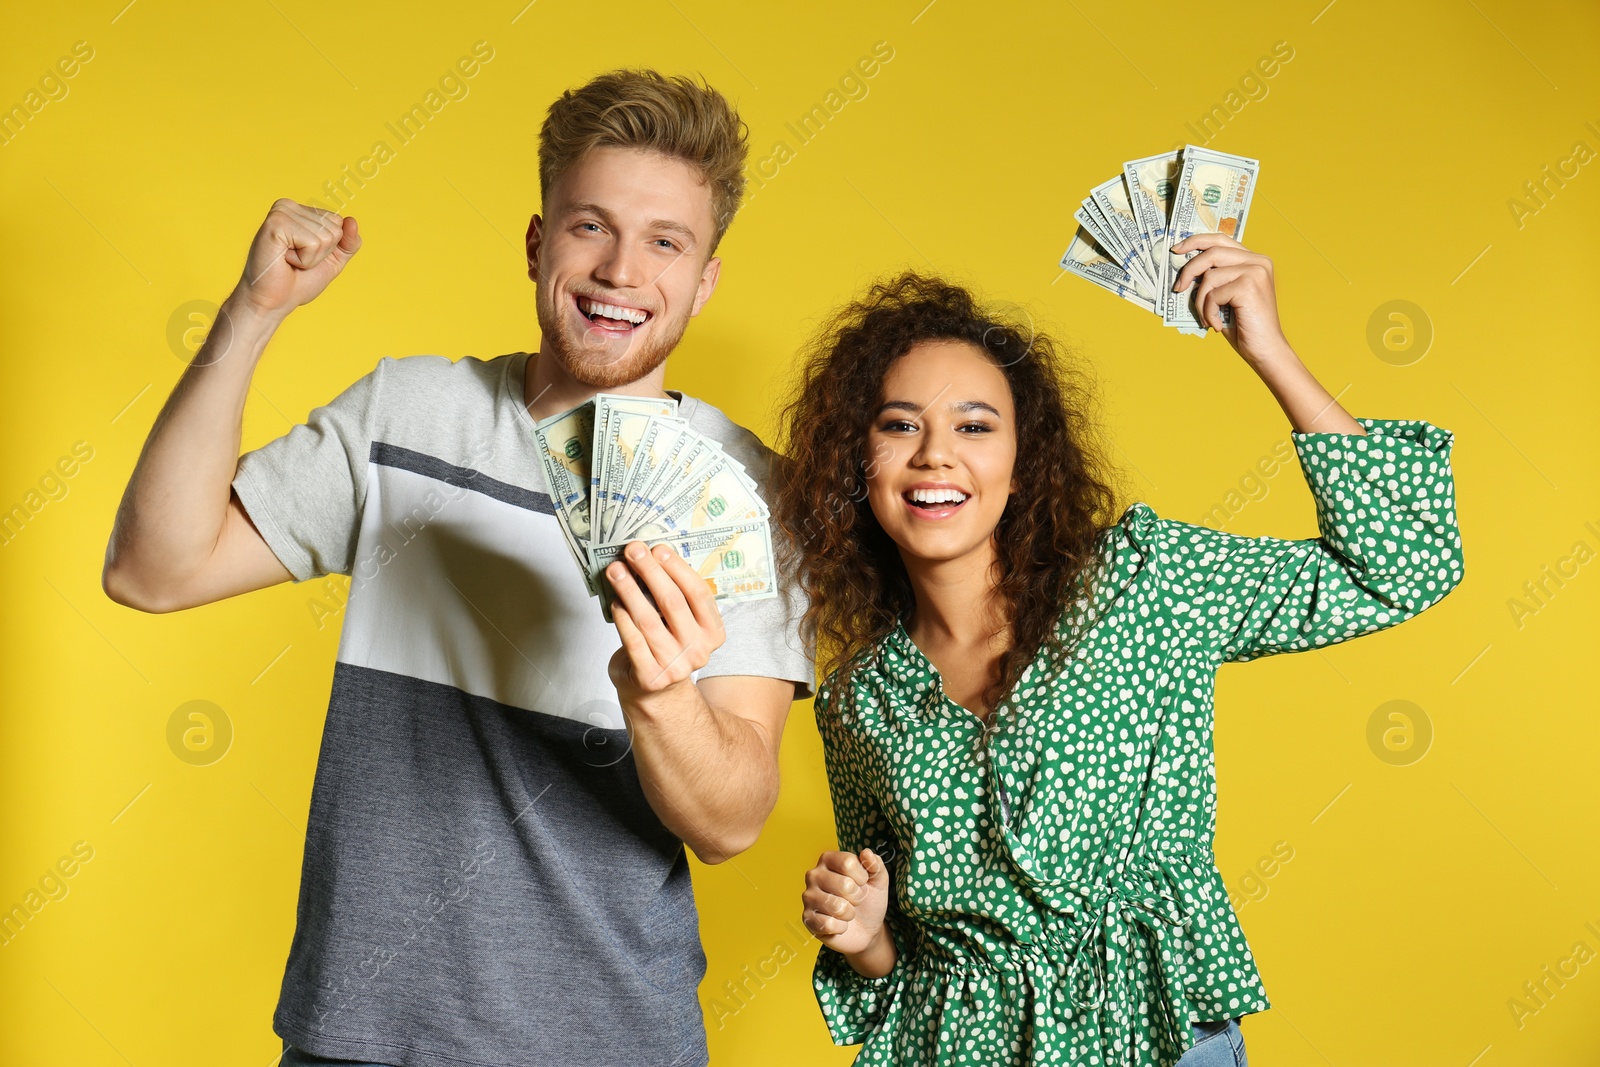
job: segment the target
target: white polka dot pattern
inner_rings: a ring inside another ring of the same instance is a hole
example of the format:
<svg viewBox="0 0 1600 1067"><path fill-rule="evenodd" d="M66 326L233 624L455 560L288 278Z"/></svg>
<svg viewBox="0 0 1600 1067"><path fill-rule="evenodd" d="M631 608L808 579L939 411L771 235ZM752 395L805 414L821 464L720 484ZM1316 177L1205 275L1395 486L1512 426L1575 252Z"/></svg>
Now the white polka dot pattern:
<svg viewBox="0 0 1600 1067"><path fill-rule="evenodd" d="M1320 538L1301 540L1244 537L1158 517L1147 504L1134 504L1107 532L1093 605L1080 600L1063 612L1063 627L1087 611L1088 626L1071 654L1036 656L986 730L978 718L946 697L938 673L900 625L871 652L844 688L834 672L821 684L815 701L841 849L873 848L889 858L894 885L888 921L900 955L889 975L866 980L840 954L822 948L812 977L819 1005L836 1044L863 1043L857 1065L1173 1065L1192 1041L1190 1021L1225 1019L1271 1007L1214 860L1215 780L1212 743L1214 675L1220 663L1324 646L1394 625L1442 599L1464 575L1449 457L1454 435L1420 420L1360 420L1368 435L1321 433L1292 435L1316 503Z"/></svg>

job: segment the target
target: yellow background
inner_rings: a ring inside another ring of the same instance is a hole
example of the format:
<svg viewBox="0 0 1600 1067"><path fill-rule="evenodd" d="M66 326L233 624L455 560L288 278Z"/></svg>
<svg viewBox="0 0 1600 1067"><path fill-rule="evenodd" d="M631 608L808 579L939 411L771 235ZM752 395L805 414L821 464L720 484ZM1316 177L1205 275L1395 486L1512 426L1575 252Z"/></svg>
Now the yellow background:
<svg viewBox="0 0 1600 1067"><path fill-rule="evenodd" d="M1277 1065L1546 1065L1600 1060L1600 863L1594 840L1597 563L1587 562L1519 622L1509 602L1582 543L1598 552L1594 271L1600 163L1590 162L1520 225L1507 203L1582 143L1600 152L1596 9L1587 3L1258 3L1194 11L1133 5L817 4L787 12L728 2L334 5L287 0L239 5L108 2L14 7L0 40L0 105L19 101L81 39L95 54L0 152L3 430L0 509L19 504L80 440L93 454L0 550L5 627L0 907L17 903L78 840L94 854L0 954L0 1063L269 1065L279 1051L269 1026L291 933L308 798L339 632L307 607L323 583L284 586L166 617L109 602L98 583L111 519L148 430L187 357L168 344L169 319L189 301L220 301L237 279L250 238L275 197L309 200L383 138L397 153L350 203L366 246L326 295L288 320L260 366L244 419L247 450L280 435L388 354L498 355L538 344L520 237L537 202L536 129L555 94L617 64L701 73L735 100L752 131L752 169L782 140L790 151L731 227L720 289L669 363L668 384L703 396L771 441L774 397L817 318L885 270L934 268L1026 308L1098 375L1130 498L1196 523L1243 483L1255 493L1224 528L1248 534L1313 535L1315 517L1296 463L1256 483L1250 470L1286 436L1285 418L1220 337L1183 338L1124 301L1057 270L1079 200L1129 159L1178 145L1283 40L1295 53L1208 142L1263 163L1246 244L1273 257L1289 340L1354 415L1427 419L1452 431L1468 577L1446 601L1406 626L1338 648L1226 668L1218 687L1219 857L1275 1008L1243 1023L1252 1062ZM820 752L808 704L796 705L783 750L783 796L758 846L729 864L695 870L709 968L702 994L716 1064L845 1064L851 1051L830 1046L808 983L814 950L793 933L802 873L833 840ZM195 698L217 703L234 727L231 749L210 767L181 763L166 742L172 710ZM412 143L396 147L386 129L481 39L495 55ZM1421 360L1381 361L1366 340L1373 310L1401 298L1421 307L1435 335ZM1415 703L1434 735L1423 758L1394 766L1368 745L1368 720L1391 699ZM808 144L787 130L882 40L894 55ZM1517 1022L1509 1004L1583 942L1582 963ZM785 944L801 951L724 1013L712 1003ZM1282 841L1294 858L1248 881Z"/></svg>

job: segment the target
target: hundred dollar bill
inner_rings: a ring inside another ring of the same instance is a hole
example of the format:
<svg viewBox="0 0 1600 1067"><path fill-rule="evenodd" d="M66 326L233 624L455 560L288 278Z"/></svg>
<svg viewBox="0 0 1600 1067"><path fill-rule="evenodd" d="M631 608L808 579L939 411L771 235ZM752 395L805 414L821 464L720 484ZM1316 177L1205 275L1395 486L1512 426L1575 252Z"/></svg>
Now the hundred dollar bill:
<svg viewBox="0 0 1600 1067"><path fill-rule="evenodd" d="M1183 151L1182 168L1174 193L1172 212L1168 227L1167 262L1161 294L1163 323L1186 331L1204 332L1205 328L1196 315L1193 304L1194 285L1181 294L1170 291L1183 264L1197 252L1182 254L1170 252L1171 246L1196 233L1220 232L1241 241L1260 167L1257 160L1187 144ZM1231 311L1225 304L1220 311L1224 325L1231 325Z"/></svg>
<svg viewBox="0 0 1600 1067"><path fill-rule="evenodd" d="M568 527L577 537L589 538L589 484L591 472L591 447L593 432L594 405L592 401L543 420L535 425L534 434L552 492L553 503L558 513L566 513Z"/></svg>
<svg viewBox="0 0 1600 1067"><path fill-rule="evenodd" d="M591 596L597 593L589 572L589 562L584 546L590 537L589 485L591 466L590 457L594 403L590 401L569 410L542 420L534 426L534 434L542 466L550 491L553 507L564 538L579 568Z"/></svg>
<svg viewBox="0 0 1600 1067"><path fill-rule="evenodd" d="M672 499L654 509L643 522L628 534L627 538L648 538L676 535L729 524L766 518L769 513L766 505L729 464L719 462L677 489Z"/></svg>
<svg viewBox="0 0 1600 1067"><path fill-rule="evenodd" d="M1153 287L1159 283L1157 277L1147 265L1154 258L1146 252L1144 240L1122 173L1116 175L1091 190L1091 199L1100 207L1108 222L1120 237L1123 245L1133 255L1127 268L1130 274L1140 278Z"/></svg>
<svg viewBox="0 0 1600 1067"><path fill-rule="evenodd" d="M604 444L603 462L607 469L602 481L601 492L601 524L595 532L594 541L599 542L611 540L620 511L627 473L633 464L652 416L644 413L613 408L609 413L609 423Z"/></svg>
<svg viewBox="0 0 1600 1067"><path fill-rule="evenodd" d="M620 511L603 543L650 535L653 529L661 535L768 516L768 510L759 493L759 487L734 458L721 451L720 445L705 440L685 427L676 427L677 437L669 441L661 423L680 421L655 418L635 453L623 491ZM672 464L686 438L697 438L704 446L694 464L682 467ZM656 525L646 526L653 519Z"/></svg>
<svg viewBox="0 0 1600 1067"><path fill-rule="evenodd" d="M611 421L613 408L597 395L591 454L592 459L590 489L591 539L596 540L602 536L606 520L606 485L611 472L607 451L611 437Z"/></svg>
<svg viewBox="0 0 1600 1067"><path fill-rule="evenodd" d="M1082 207L1074 214L1074 218L1091 237L1102 255L1116 263L1122 271L1132 276L1137 276L1147 289L1153 289L1154 284L1147 270L1140 270L1135 264L1140 258L1137 252L1127 248L1117 241L1104 229L1104 225L1088 207Z"/></svg>
<svg viewBox="0 0 1600 1067"><path fill-rule="evenodd" d="M636 528L661 509L663 505L675 497L684 484L699 477L709 468L725 457L717 443L686 429L674 444L650 484L635 493L635 503L623 521L632 528Z"/></svg>
<svg viewBox="0 0 1600 1067"><path fill-rule="evenodd" d="M641 501L663 467L680 446L686 435L691 434L684 419L651 416L621 489L621 498L615 532L624 535L637 526L636 512Z"/></svg>
<svg viewBox="0 0 1600 1067"><path fill-rule="evenodd" d="M1108 222L1102 210L1093 197L1083 199L1081 209L1074 214L1074 218L1087 231L1102 254L1132 276L1139 278L1147 289L1151 287L1147 279L1135 272L1132 266L1135 259L1135 251L1127 245L1120 229Z"/></svg>
<svg viewBox="0 0 1600 1067"><path fill-rule="evenodd" d="M1181 169L1180 153L1176 150L1124 162L1123 175L1134 211L1146 243L1151 280L1157 284L1165 275L1167 257L1166 229L1171 210L1172 197Z"/></svg>
<svg viewBox="0 0 1600 1067"><path fill-rule="evenodd" d="M690 430L686 420L677 416L677 400L598 393L592 400L534 424L536 449L561 530L591 595L599 595L609 621L611 592L602 578L604 569L631 541L671 545L710 582L715 595L723 599L752 599L776 594L768 510L757 483L740 462L723 452L721 443Z"/></svg>
<svg viewBox="0 0 1600 1067"><path fill-rule="evenodd" d="M670 447L666 437L687 431L687 421L671 416L642 416L626 413L613 415L613 425L621 449L627 458L626 471L611 483L611 523L604 538L597 538L597 542L619 539L630 528L629 506L637 489L647 477L657 473Z"/></svg>
<svg viewBox="0 0 1600 1067"><path fill-rule="evenodd" d="M1156 275L1150 271L1146 263L1146 257L1136 241L1131 240L1123 224L1108 217L1098 200L1093 196L1083 201L1088 208L1089 217L1100 220L1098 225L1090 224L1086 227L1104 252L1140 283L1141 287L1153 293L1156 286Z"/></svg>
<svg viewBox="0 0 1600 1067"><path fill-rule="evenodd" d="M717 600L734 601L756 600L778 595L770 527L764 520L710 528L678 537L661 538L645 542L651 548L658 544L667 544L691 565L708 584ZM626 544L596 545L591 550L596 580L601 589L602 608L607 621L612 621L611 610L614 594L603 573L607 566L620 557Z"/></svg>
<svg viewBox="0 0 1600 1067"><path fill-rule="evenodd" d="M1123 261L1131 260L1132 250L1125 242L1122 236L1107 220L1102 210L1093 198L1085 198L1081 203L1079 211L1074 214L1074 218L1086 229L1100 246L1110 257Z"/></svg>
<svg viewBox="0 0 1600 1067"><path fill-rule="evenodd" d="M676 423L677 436L663 445L661 441L669 438L671 434L664 430L653 445L648 430L632 465L623 493L623 510L613 526L611 540L617 540L622 531L636 528L651 510L658 508L661 501L669 501L678 495L684 484L707 473L712 463L721 464L728 476L738 481L765 512L765 505L760 501L758 485L735 457L722 452L720 443L708 440L688 428L684 419L660 420L655 421ZM701 447L690 453L691 463L681 464L675 460L697 444ZM735 521L730 515L723 523Z"/></svg>
<svg viewBox="0 0 1600 1067"><path fill-rule="evenodd" d="M1111 291L1150 312L1157 313L1157 304L1154 296L1099 248L1087 230L1080 226L1060 263L1060 267Z"/></svg>
<svg viewBox="0 0 1600 1067"><path fill-rule="evenodd" d="M617 430L612 424L617 414L671 416L676 414L677 402L671 398L652 398L619 394L599 393L594 398L595 406L590 487L592 524L595 540L602 540L612 516L611 482L625 474L627 461L633 452L630 446L625 456L617 440ZM637 438L633 438L628 444L637 445Z"/></svg>

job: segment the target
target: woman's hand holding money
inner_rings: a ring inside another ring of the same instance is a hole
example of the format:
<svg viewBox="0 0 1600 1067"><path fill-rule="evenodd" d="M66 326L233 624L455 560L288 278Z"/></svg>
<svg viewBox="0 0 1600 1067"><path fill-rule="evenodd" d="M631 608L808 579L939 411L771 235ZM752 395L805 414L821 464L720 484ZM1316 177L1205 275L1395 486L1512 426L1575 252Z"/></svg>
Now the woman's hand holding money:
<svg viewBox="0 0 1600 1067"><path fill-rule="evenodd" d="M1221 333L1244 359L1254 367L1292 353L1281 326L1277 308L1272 261L1267 256L1251 251L1238 241L1222 233L1197 233L1171 246L1174 252L1200 252L1188 260L1177 274L1173 292L1183 292L1194 283L1194 305L1199 321ZM1221 309L1224 304L1232 308L1233 326L1224 326Z"/></svg>
<svg viewBox="0 0 1600 1067"><path fill-rule="evenodd" d="M1366 432L1309 371L1287 342L1279 319L1272 262L1267 256L1252 252L1233 238L1221 233L1197 233L1173 246L1174 252L1196 252L1176 275L1174 293L1195 285L1194 304L1199 321L1221 333L1272 392L1297 432L1333 432L1364 436ZM1231 307L1232 326L1224 326L1221 311L1223 304Z"/></svg>

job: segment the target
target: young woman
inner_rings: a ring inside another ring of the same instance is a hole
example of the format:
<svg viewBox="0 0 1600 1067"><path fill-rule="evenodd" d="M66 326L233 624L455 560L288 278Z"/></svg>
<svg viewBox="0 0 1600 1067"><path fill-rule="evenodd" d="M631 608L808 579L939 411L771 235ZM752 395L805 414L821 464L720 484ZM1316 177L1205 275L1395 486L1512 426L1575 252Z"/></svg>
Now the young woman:
<svg viewBox="0 0 1600 1067"><path fill-rule="evenodd" d="M1418 420L1352 419L1290 349L1278 322L1270 261L1222 234L1198 234L1177 247L1201 250L1178 275L1179 292L1194 284L1204 323L1225 336L1283 408L1317 509L1318 539L1249 538L1165 518L1137 502L1114 519L1114 498L1084 415L1091 397L1060 369L1054 344L982 309L963 288L908 273L839 312L813 351L785 421L788 471L774 508L810 599L825 677L815 697L839 839L806 876L802 920L823 943L813 983L834 1042L864 1044L856 1064L1153 1064L1161 1067L1245 1063L1237 1017L1270 1007L1214 860L1213 680L1219 664L1329 645L1399 623L1442 599L1463 577L1447 431ZM1235 323L1224 330L1217 309L1231 304Z"/></svg>

